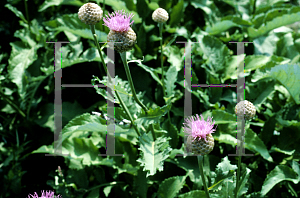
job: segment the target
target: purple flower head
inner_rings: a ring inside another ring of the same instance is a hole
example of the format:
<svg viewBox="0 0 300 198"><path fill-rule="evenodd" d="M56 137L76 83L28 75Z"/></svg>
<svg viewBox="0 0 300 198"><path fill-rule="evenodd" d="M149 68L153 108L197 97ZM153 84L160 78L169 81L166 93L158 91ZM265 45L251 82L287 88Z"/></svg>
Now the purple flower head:
<svg viewBox="0 0 300 198"><path fill-rule="evenodd" d="M46 191L46 195L43 190L42 193L41 197L39 197L37 193L36 194L36 191L34 195L30 195L32 194L29 195L33 197L29 197L29 196L28 194L28 198L62 198L61 197L60 195L56 196L54 196L54 192L52 191L53 192L49 191L50 192Z"/></svg>
<svg viewBox="0 0 300 198"><path fill-rule="evenodd" d="M107 26L109 29L114 31L121 32L127 32L130 26L134 21L130 22L130 21L133 16L133 14L126 14L125 11L120 10L115 12L114 11L111 15L110 13L108 18L107 14L105 19L104 17L103 20L105 23L103 25Z"/></svg>
<svg viewBox="0 0 300 198"><path fill-rule="evenodd" d="M201 138L205 139L206 142L206 135L211 133L215 133L212 131L215 131L217 127L217 125L215 129L213 129L215 121L211 124L212 120L212 118L208 117L207 121L204 120L202 115L201 114L202 121L199 117L199 115L195 115L197 116L191 116L185 119L185 123L182 123L186 126L184 126L184 130L188 135L186 136L190 136L194 137L194 139L193 141L198 138L200 140Z"/></svg>

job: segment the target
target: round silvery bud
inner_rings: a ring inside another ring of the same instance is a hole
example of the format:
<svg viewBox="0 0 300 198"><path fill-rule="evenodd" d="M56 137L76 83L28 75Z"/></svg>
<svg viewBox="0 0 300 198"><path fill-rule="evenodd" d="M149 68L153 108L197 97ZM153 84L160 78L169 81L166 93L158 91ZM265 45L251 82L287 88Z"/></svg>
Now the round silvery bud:
<svg viewBox="0 0 300 198"><path fill-rule="evenodd" d="M236 105L235 110L236 115L241 118L244 116L245 119L248 120L252 119L255 116L256 112L255 106L250 102L246 100L242 101L241 101Z"/></svg>
<svg viewBox="0 0 300 198"><path fill-rule="evenodd" d="M169 18L169 16L166 10L162 8L159 8L155 10L152 15L152 18L155 22L162 23L166 22Z"/></svg>
<svg viewBox="0 0 300 198"><path fill-rule="evenodd" d="M88 25L94 25L98 23L102 19L103 13L102 9L96 4L94 3L87 3L80 7L78 14L78 18L84 23Z"/></svg>

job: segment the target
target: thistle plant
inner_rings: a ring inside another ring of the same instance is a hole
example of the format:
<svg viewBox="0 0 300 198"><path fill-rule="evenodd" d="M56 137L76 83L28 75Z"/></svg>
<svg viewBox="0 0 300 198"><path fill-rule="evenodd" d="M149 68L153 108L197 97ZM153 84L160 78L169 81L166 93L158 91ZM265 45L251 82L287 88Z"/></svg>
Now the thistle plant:
<svg viewBox="0 0 300 198"><path fill-rule="evenodd" d="M163 23L165 23L169 18L168 12L165 9L161 8L157 8L152 14L152 19L156 22L158 23L159 27L159 35L161 39L160 40L161 61L161 78L163 93L166 98L166 95L164 83L164 76L163 59L163 48L162 44L163 38L162 33L163 27ZM168 119L171 125L171 121L170 114L168 111Z"/></svg>
<svg viewBox="0 0 300 198"><path fill-rule="evenodd" d="M215 122L211 123L212 122L212 118L208 117L206 122L204 119L202 115L201 114L202 121L199 117L199 115L195 115L197 116L192 116L185 119L185 123L183 123L184 127L184 132L186 133L187 139L187 147L188 151L193 153L197 155L199 167L200 172L207 198L208 197L209 198L209 194L206 182L205 181L204 173L203 168L203 155L209 154L213 149L214 145L214 139L211 134L212 132L213 134L217 127L217 125L215 129L213 128Z"/></svg>
<svg viewBox="0 0 300 198"><path fill-rule="evenodd" d="M86 24L89 24L93 35L96 46L97 46L98 52L100 56L104 70L108 76L109 80L111 77L108 71L107 70L106 66L102 53L102 51L99 45L98 41L97 36L95 33L95 24L88 23L85 21L90 21L92 20L87 20L88 17L84 17L84 16L88 16L93 19L95 18L98 19L93 21L95 22L99 22L102 18L102 11L100 7L96 4L91 3L87 3L82 6L79 10L78 15L79 19L83 18ZM104 19L105 24L112 28L113 33L112 31L111 35L113 35L108 38L109 41L115 41L113 40L109 40L109 38L115 38L114 35L118 33L123 34L123 37L122 36L116 37L118 38L124 38L124 33L129 32L131 28L129 29L130 24L131 26L130 20L132 16L133 15L127 16L123 15L119 12L116 12L116 13L109 16L112 18ZM129 118L138 136L140 136L140 134L137 128L134 123L133 119L128 109L123 101L117 91L115 91L117 97L119 101L125 112ZM118 47L121 49L125 49L123 48L129 49L130 44L126 46L128 47L120 46ZM97 17L93 16L89 13L101 13L101 15L97 14ZM136 97L137 98L135 94L134 97ZM125 38L127 38L126 35ZM132 79L131 82L132 84Z"/></svg>
<svg viewBox="0 0 300 198"><path fill-rule="evenodd" d="M146 112L148 111L147 107L138 99L135 90L130 72L128 64L126 58L126 52L132 49L134 45L136 42L136 35L135 33L130 26L134 21L131 21L131 20L133 16L132 14L128 15L125 13L121 11L117 11L109 15L109 18L106 14L106 18L102 20L106 23L102 24L106 26L110 29L109 35L108 33L107 40L110 42L122 42L120 43L115 43L115 50L120 53L121 58L124 65L125 71L132 91L133 97L135 100L144 110Z"/></svg>
<svg viewBox="0 0 300 198"><path fill-rule="evenodd" d="M42 192L42 195L39 197L37 193L35 191L34 195L29 194L31 195L29 196L28 194L28 198L61 198L61 195L55 196L53 191L48 191L50 192L46 191L46 194L43 190Z"/></svg>
<svg viewBox="0 0 300 198"><path fill-rule="evenodd" d="M240 101L235 107L235 112L237 116L241 119L245 118L243 119L246 121L251 119L255 116L256 112L255 106L250 102L246 100L242 100L244 101ZM236 198L238 197L239 181L240 177L241 161L241 155L239 155L238 160L238 168L237 172L236 187L235 196Z"/></svg>

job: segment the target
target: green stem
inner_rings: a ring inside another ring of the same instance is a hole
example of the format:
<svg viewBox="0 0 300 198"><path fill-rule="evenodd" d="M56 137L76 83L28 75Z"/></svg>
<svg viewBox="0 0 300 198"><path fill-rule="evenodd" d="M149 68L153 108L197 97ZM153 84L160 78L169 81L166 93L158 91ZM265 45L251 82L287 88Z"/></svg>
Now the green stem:
<svg viewBox="0 0 300 198"><path fill-rule="evenodd" d="M105 15L105 0L103 0L103 18ZM102 30L104 33L104 26L102 24Z"/></svg>
<svg viewBox="0 0 300 198"><path fill-rule="evenodd" d="M30 31L30 26L31 24L30 23L28 11L27 0L24 0L25 9L26 15L26 19L28 23L28 28Z"/></svg>
<svg viewBox="0 0 300 198"><path fill-rule="evenodd" d="M204 184L204 188L206 195L207 198L210 198L207 186L204 175L203 166L203 156L201 155L199 155L197 156L199 168L203 184Z"/></svg>
<svg viewBox="0 0 300 198"><path fill-rule="evenodd" d="M236 181L236 185L235 198L238 198L238 194L239 184L240 173L241 163L241 156L242 158L241 153L239 153L240 155L238 157L238 168Z"/></svg>
<svg viewBox="0 0 300 198"><path fill-rule="evenodd" d="M102 55L101 50L99 43L97 39L97 36L95 32L95 25L90 25L90 29L91 29L95 44L99 53L103 66L104 70L106 73L107 75L107 69L104 59ZM101 72L101 67L100 70Z"/></svg>
<svg viewBox="0 0 300 198"><path fill-rule="evenodd" d="M147 108L137 97L133 83L129 68L126 58L126 52L121 52L120 55L124 65L125 70L129 83L130 86L133 94L133 97L138 104L144 109L144 110L146 114L148 110Z"/></svg>
<svg viewBox="0 0 300 198"><path fill-rule="evenodd" d="M163 23L159 23L159 32L161 40L160 41L161 57L161 71L162 69L161 78L163 91L165 98L166 96L166 95L164 83L164 75L163 60L163 48L162 50L163 46L162 42L163 40L162 31L163 27ZM171 124L170 113L168 110L168 119L170 124Z"/></svg>
<svg viewBox="0 0 300 198"><path fill-rule="evenodd" d="M137 128L131 115L127 107L121 98L118 92L116 90L115 92L117 97L120 102L121 105L125 111L131 122L133 127L134 127L135 130L139 138L140 135L141 137L141 135Z"/></svg>
<svg viewBox="0 0 300 198"><path fill-rule="evenodd" d="M164 80L164 76L163 61L163 55L162 44L163 46L162 42L163 40L162 31L163 27L163 23L159 23L159 29L160 39L161 37L160 41L161 57L161 68L162 72L161 76L162 75L161 77L162 85L164 96L166 95L165 93Z"/></svg>
<svg viewBox="0 0 300 198"><path fill-rule="evenodd" d="M7 103L14 109L23 117L25 118L26 116L24 112L10 99L2 92L2 88L0 86L0 96L2 96Z"/></svg>
<svg viewBox="0 0 300 198"><path fill-rule="evenodd" d="M151 124L151 131L153 138L154 141L156 141L156 137L153 124Z"/></svg>

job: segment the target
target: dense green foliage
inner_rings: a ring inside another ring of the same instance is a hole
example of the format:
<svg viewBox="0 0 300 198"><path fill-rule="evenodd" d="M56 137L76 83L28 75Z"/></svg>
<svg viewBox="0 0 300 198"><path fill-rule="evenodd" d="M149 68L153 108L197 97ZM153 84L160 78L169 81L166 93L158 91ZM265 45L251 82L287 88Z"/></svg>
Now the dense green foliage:
<svg viewBox="0 0 300 198"><path fill-rule="evenodd" d="M106 153L106 119L91 112L107 113L107 100L115 101L115 118L119 121L128 119L117 98L107 97L106 88L62 88L62 152L70 156L44 156L54 152L53 134L54 130L54 44L46 41L71 41L63 45L61 66L63 71L62 84L81 84L108 83L101 65L101 61L89 27L80 21L77 14L79 7L89 1L81 0L7 0L1 2L2 19L0 25L1 44L0 53L0 152L0 197L27 197L29 193L51 190L65 198L72 197L140 197L179 198L205 197L196 156L175 156L184 153L184 133L183 129L185 92L184 75L185 47L178 41L195 42L192 46L192 84L237 84L237 66L244 60L245 98L256 106L256 117L246 124L245 143L246 152L255 155L242 157L241 176L238 190L240 197L298 197L300 193L300 143L300 36L299 32L300 2L283 0L223 0L105 0L95 1L107 14L121 9L134 14L132 29L137 33L137 43L132 50L126 54L138 98L150 109L146 112L134 101L119 53L115 53L115 89L121 96L142 135L138 136L132 125L115 125L115 153L124 156L97 156ZM218 126L216 132L212 134L215 140L214 150L204 157L204 165L210 197L217 198L234 197L237 165L237 157L227 156L236 152L236 116L234 110L237 100L236 87L192 87L193 114L202 114L204 118L211 115ZM169 14L169 19L163 26L163 54L164 76L162 82L160 60L160 41L158 24L151 19L152 13L158 7L164 8ZM105 42L109 29L101 22L96 25L96 33L100 42ZM253 42L245 44L245 54L237 55L237 44L229 41L242 42ZM103 53L105 63L109 62L104 46ZM59 165L62 170L63 176L57 170ZM165 84L166 96L162 88ZM153 139L153 131L157 137Z"/></svg>

